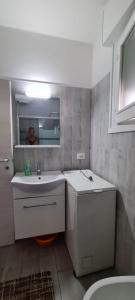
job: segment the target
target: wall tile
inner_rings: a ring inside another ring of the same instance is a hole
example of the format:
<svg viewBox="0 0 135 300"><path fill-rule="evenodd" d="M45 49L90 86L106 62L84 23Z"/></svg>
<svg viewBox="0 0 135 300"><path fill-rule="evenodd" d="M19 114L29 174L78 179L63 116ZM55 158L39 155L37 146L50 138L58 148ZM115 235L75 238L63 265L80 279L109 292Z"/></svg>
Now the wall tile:
<svg viewBox="0 0 135 300"><path fill-rule="evenodd" d="M119 272L123 274L133 274L135 271L135 133L133 132L124 133L108 134L109 114L109 104L110 82L110 78L108 74L101 82L100 81L92 91L91 116L91 138L90 161L91 169L104 178L115 184L118 190L117 197L117 232L116 255L116 266Z"/></svg>
<svg viewBox="0 0 135 300"><path fill-rule="evenodd" d="M89 154L90 146L90 103L91 93L89 89L76 88L72 87L65 87L54 85L54 89L58 92L60 99L61 132L61 148L44 148L36 149L38 148L28 149L14 149L15 172L23 171L25 162L28 158L30 160L33 172L36 168L37 162L39 162L42 170L65 170L72 169L89 168L90 162ZM77 160L77 152L85 152L86 159L81 161Z"/></svg>

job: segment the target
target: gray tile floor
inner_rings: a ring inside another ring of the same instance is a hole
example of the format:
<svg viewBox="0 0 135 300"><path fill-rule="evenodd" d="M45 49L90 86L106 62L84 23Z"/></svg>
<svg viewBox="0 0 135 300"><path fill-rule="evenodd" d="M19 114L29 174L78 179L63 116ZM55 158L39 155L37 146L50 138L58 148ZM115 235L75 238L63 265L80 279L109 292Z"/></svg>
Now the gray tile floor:
<svg viewBox="0 0 135 300"><path fill-rule="evenodd" d="M82 300L86 290L90 287L89 286L99 279L104 278L110 276L117 275L114 269L107 270L90 275L84 276L78 279L74 276L72 264L66 247L65 245L63 236L60 236L51 246L44 248L37 245L34 240L30 239L22 240L18 241L13 245L5 247L0 247L0 281L4 281L25 276L42 271L49 270L52 272L53 280L54 281L55 297L56 300Z"/></svg>

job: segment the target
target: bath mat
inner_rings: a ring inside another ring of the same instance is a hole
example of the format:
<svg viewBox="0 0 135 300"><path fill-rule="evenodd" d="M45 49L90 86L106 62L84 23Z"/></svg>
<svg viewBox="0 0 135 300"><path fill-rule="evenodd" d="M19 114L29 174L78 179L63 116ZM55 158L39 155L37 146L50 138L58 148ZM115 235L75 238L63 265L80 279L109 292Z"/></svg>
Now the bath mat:
<svg viewBox="0 0 135 300"><path fill-rule="evenodd" d="M0 300L54 300L54 291L53 282L50 271L40 273L31 275L17 279L0 283Z"/></svg>

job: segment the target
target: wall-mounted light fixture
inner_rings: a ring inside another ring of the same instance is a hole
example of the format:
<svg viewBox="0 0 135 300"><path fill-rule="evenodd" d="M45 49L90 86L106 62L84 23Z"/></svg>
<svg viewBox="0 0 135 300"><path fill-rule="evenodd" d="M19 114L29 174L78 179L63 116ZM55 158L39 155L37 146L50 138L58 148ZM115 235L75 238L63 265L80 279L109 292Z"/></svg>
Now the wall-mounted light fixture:
<svg viewBox="0 0 135 300"><path fill-rule="evenodd" d="M39 83L30 83L27 87L25 93L26 96L29 97L33 98L48 99L51 97L51 92L50 88L47 84Z"/></svg>

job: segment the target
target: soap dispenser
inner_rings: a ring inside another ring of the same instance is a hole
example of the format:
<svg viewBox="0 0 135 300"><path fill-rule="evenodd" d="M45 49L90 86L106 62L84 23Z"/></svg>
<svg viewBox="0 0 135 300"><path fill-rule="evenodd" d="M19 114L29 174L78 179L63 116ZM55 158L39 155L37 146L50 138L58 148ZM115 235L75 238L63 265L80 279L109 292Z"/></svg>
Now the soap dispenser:
<svg viewBox="0 0 135 300"><path fill-rule="evenodd" d="M24 170L25 176L30 176L31 174L31 167L30 162L28 159L25 163L25 167Z"/></svg>

